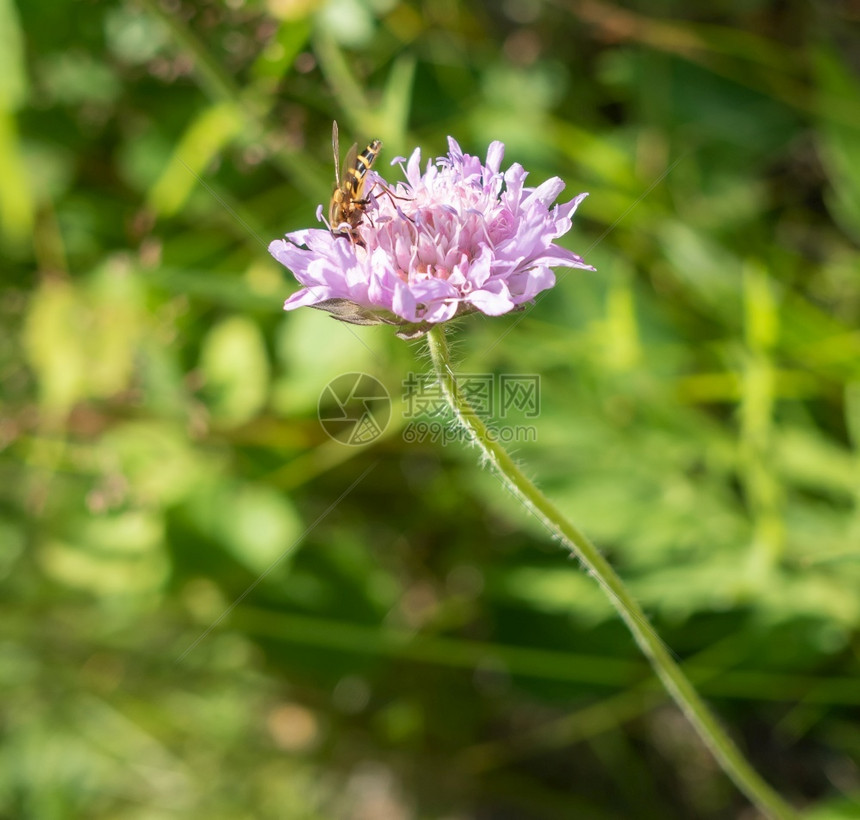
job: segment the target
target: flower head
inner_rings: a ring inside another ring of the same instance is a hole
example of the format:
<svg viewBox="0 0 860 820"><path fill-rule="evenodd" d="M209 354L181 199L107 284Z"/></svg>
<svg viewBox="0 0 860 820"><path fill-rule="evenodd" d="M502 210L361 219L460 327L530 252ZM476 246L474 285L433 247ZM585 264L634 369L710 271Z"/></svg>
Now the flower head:
<svg viewBox="0 0 860 820"><path fill-rule="evenodd" d="M270 254L292 271L304 287L285 301L285 310L308 306L330 311L337 319L358 324L388 323L401 326L399 335L409 338L425 332L433 325L475 311L494 316L513 311L556 283L551 268L561 266L595 270L580 257L554 243L571 228L571 217L586 193L563 204L552 205L565 184L556 176L534 188L523 187L527 173L518 163L500 172L504 146L498 141L489 146L486 163L463 152L457 142L449 137L449 153L420 171L420 149L415 150L405 166L406 181L392 187L372 171L368 173L369 203L354 238L321 229L299 230L269 244Z"/></svg>

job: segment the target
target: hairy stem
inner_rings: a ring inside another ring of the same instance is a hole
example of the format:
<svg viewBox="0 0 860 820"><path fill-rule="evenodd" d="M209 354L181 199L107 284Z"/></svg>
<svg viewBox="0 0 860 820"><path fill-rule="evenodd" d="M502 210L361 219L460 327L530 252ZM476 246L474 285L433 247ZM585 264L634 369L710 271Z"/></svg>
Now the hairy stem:
<svg viewBox="0 0 860 820"><path fill-rule="evenodd" d="M459 389L451 363L448 347L442 326L437 325L426 335L435 371L447 400L457 418L511 493L557 538L578 558L605 592L668 692L713 754L721 767L743 793L768 817L787 820L800 817L755 771L709 709L647 620L642 610L621 579L591 541L558 510L523 473L502 446L491 438L484 423L477 415Z"/></svg>

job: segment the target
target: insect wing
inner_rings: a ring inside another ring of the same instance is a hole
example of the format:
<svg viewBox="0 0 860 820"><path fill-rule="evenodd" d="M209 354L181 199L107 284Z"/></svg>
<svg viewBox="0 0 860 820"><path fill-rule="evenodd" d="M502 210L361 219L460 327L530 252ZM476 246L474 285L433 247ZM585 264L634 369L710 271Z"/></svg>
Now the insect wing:
<svg viewBox="0 0 860 820"><path fill-rule="evenodd" d="M339 149L339 135L337 122L333 120L332 137L332 145L334 162L335 176L335 187L340 189L340 177L339 168L340 164Z"/></svg>
<svg viewBox="0 0 860 820"><path fill-rule="evenodd" d="M344 160L341 171L342 186L353 196L357 193L359 179L356 174L357 160L357 144L353 144L349 150Z"/></svg>

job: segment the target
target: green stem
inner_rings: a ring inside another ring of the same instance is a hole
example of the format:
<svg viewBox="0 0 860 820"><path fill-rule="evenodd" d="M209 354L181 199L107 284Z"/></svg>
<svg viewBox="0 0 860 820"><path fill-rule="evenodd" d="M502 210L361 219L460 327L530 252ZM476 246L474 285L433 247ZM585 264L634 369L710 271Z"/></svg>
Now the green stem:
<svg viewBox="0 0 860 820"><path fill-rule="evenodd" d="M506 486L585 566L607 595L666 689L711 751L720 765L741 791L768 817L786 820L800 817L754 770L708 708L647 620L641 608L608 562L586 536L570 523L522 472L505 450L490 436L484 423L476 414L458 387L442 326L436 325L427 335L429 349L436 373L446 398L456 417L496 471Z"/></svg>

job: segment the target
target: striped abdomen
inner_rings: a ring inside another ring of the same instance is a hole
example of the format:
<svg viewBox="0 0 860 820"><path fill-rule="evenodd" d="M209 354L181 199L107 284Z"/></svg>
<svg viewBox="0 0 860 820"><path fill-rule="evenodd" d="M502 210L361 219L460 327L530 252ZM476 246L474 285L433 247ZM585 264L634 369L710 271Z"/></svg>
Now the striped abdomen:
<svg viewBox="0 0 860 820"><path fill-rule="evenodd" d="M329 218L332 231L336 234L352 234L360 222L364 212L366 201L363 197L364 184L366 175L381 150L382 142L375 138L361 153L357 155L357 146L353 144L344 162L342 175L337 178L330 205ZM347 223L349 230L338 228Z"/></svg>

